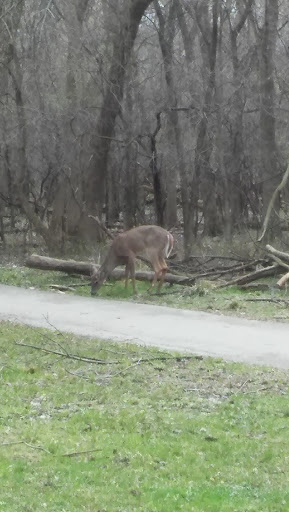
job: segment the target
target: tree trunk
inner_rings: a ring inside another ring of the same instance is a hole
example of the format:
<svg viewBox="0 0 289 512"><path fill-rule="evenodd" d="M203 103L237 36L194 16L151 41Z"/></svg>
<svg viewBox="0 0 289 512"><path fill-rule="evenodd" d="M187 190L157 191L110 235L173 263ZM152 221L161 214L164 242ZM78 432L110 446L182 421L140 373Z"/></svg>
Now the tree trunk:
<svg viewBox="0 0 289 512"><path fill-rule="evenodd" d="M160 169L158 165L156 136L161 128L161 114L159 111L156 116L157 125L154 131L150 137L150 148L151 152L150 167L152 175L154 195L155 214L156 218L156 223L161 226L165 226L165 216L164 218L166 202L164 196L164 192L163 181L161 175Z"/></svg>
<svg viewBox="0 0 289 512"><path fill-rule="evenodd" d="M213 109L215 86L215 73L217 52L219 0L215 0L212 11L212 25L210 27L208 5L204 3L200 5L198 14L199 26L203 39L201 46L204 61L208 70L207 82L202 115L198 130L195 158L196 177L196 181L200 181L200 187L201 197L203 201L204 225L204 235L215 236L219 231L219 227L216 196L215 179L211 165L212 144L210 143L208 130L209 128L209 121Z"/></svg>
<svg viewBox="0 0 289 512"><path fill-rule="evenodd" d="M105 184L107 173L107 168L108 156L112 139L114 132L115 121L120 112L123 96L126 67L130 58L133 45L137 35L138 29L142 16L152 0L130 0L129 5L124 7L120 18L119 31L114 36L112 44L113 50L112 63L108 73L107 86L104 96L96 129L91 142L91 156L87 170L86 189L86 206L89 213L95 213L101 216L105 200Z"/></svg>
<svg viewBox="0 0 289 512"><path fill-rule="evenodd" d="M179 142L176 136L176 131L178 131L178 121L177 114L172 109L177 106L177 100L175 83L173 73L173 44L175 33L175 22L174 18L175 10L175 4L173 1L170 5L169 12L166 20L158 0L154 0L154 5L159 22L158 33L159 42L163 60L166 84L167 88L167 105L168 127L168 143L172 147L172 151L177 153L176 165L168 165L166 171L166 189L167 193L166 208L166 225L170 227L175 226L177 222L177 173L176 168L180 168L179 156L182 159L182 151L180 151ZM174 161L174 157L171 159Z"/></svg>
<svg viewBox="0 0 289 512"><path fill-rule="evenodd" d="M181 194L183 215L184 233L184 252L187 259L190 255L194 234L193 229L194 221L193 208L194 204L193 199L194 195L193 188L193 183L194 169L190 169L190 176L187 172L184 155L184 149L177 105L176 85L173 72L173 43L175 30L174 27L174 16L176 5L173 1L171 5L168 17L167 27L166 28L163 12L157 0L154 3L159 22L159 26L158 35L163 58L167 88L167 102L168 106L167 113L169 124L169 136L174 144L176 149L177 167L180 173L181 187ZM177 175L175 169L171 168L167 184L168 197L167 195L166 222L169 228L177 223L176 185L177 181Z"/></svg>
<svg viewBox="0 0 289 512"><path fill-rule="evenodd" d="M263 204L263 220L264 220L271 197L278 184L280 179L278 175L278 153L276 141L275 124L275 114L274 110L275 102L274 76L274 63L277 33L278 15L278 0L266 0L265 5L265 18L262 33L260 61L260 146L263 169L263 188L262 192ZM267 233L265 238L267 242L273 239L280 232L279 211L279 205L277 200L267 228Z"/></svg>
<svg viewBox="0 0 289 512"><path fill-rule="evenodd" d="M254 0L248 0L245 8L242 3L234 26L231 20L229 12L230 42L231 57L233 70L233 85L234 91L232 99L231 139L231 164L229 169L230 183L230 198L229 198L231 214L230 216L231 230L236 226L240 228L242 226L244 213L243 209L244 199L243 183L246 180L244 164L245 156L243 134L243 113L245 104L244 93L244 82L245 78L242 74L242 70L238 53L238 39L247 19Z"/></svg>

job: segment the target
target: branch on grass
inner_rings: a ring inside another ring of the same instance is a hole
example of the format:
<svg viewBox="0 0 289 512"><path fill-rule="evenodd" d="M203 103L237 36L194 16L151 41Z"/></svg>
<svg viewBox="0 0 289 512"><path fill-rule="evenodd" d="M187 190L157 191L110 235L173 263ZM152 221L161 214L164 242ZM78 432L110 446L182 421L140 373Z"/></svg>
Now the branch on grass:
<svg viewBox="0 0 289 512"><path fill-rule="evenodd" d="M80 455L84 455L99 451L101 451L101 449L94 449L90 450L76 452L73 452L62 454L63 457L75 457Z"/></svg>
<svg viewBox="0 0 289 512"><path fill-rule="evenodd" d="M108 365L116 365L121 363L121 361L107 361L94 358L80 356L66 352L62 352L48 349L41 347L33 345L15 341L15 345L31 348L37 350L66 358L93 364ZM115 375L117 375L124 372L133 367L145 362L149 363L157 360L160 361L168 361L172 360L177 361L197 359L202 359L202 356L177 356L173 357L169 356L156 356L158 357L146 358L139 358L135 361L132 361L131 365L117 373ZM113 375L107 376L112 378ZM79 375L71 373L75 376Z"/></svg>
<svg viewBox="0 0 289 512"><path fill-rule="evenodd" d="M119 361L107 361L94 358L78 356L74 354L70 354L67 352L63 353L65 352L56 351L37 346L20 342L20 343L15 341L16 345L30 348L52 354L67 358L84 362L89 363L104 365L115 364L119 364Z"/></svg>
<svg viewBox="0 0 289 512"><path fill-rule="evenodd" d="M84 375L73 372L69 370L65 369L66 372L71 375L75 377L84 379L85 380L90 381L92 380L88 377Z"/></svg>
<svg viewBox="0 0 289 512"><path fill-rule="evenodd" d="M249 284L242 285L238 285L238 287L240 290L249 291L262 291L271 290L274 288L278 288L278 286L273 284L261 283L247 283Z"/></svg>
<svg viewBox="0 0 289 512"><path fill-rule="evenodd" d="M43 451L51 455L51 452L44 448L40 446L32 445L31 444L24 441L18 441L14 442L2 443L1 446L3 446L18 445L23 444L29 447L29 448L36 449Z"/></svg>
<svg viewBox="0 0 289 512"><path fill-rule="evenodd" d="M64 285L50 284L49 287L50 288L53 290L56 290L60 292L71 291L75 291L74 287L66 285ZM81 283L80 287L81 286L87 286L87 283Z"/></svg>
<svg viewBox="0 0 289 512"><path fill-rule="evenodd" d="M245 299L245 301L258 302L270 302L278 304L284 304L289 305L289 300L277 298L247 298L249 299Z"/></svg>

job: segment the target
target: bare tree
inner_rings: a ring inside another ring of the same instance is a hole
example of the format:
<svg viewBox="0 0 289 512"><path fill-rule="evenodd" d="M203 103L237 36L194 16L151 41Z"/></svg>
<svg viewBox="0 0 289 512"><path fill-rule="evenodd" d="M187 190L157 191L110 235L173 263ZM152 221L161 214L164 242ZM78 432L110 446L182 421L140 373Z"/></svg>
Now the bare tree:
<svg viewBox="0 0 289 512"><path fill-rule="evenodd" d="M263 173L262 197L263 201L263 218L265 218L266 212L273 193L277 186L280 180L279 173L279 162L277 145L276 140L275 97L274 74L274 66L276 46L278 17L279 8L278 4L278 0L265 0L265 9L263 25L259 32L260 40L259 54L260 58L260 147L262 157ZM268 224L266 237L267 241L272 240L278 231L279 221L278 212L280 208L276 201L274 212L271 216Z"/></svg>
<svg viewBox="0 0 289 512"><path fill-rule="evenodd" d="M204 71L205 77L203 105L200 111L200 118L197 131L197 138L195 154L195 188L200 187L200 194L204 207L203 211L204 217L204 233L208 235L216 235L220 229L218 218L216 190L216 178L210 162L213 147L210 142L209 129L209 121L214 118L212 116L215 106L216 66L219 24L218 23L220 2L217 0L212 3L212 21L210 21L209 8L210 7L208 2L195 5L195 15L200 34L201 40L200 44L203 61Z"/></svg>
<svg viewBox="0 0 289 512"><path fill-rule="evenodd" d="M99 118L91 142L91 156L87 170L86 189L85 195L87 210L91 213L96 213L101 214L105 199L105 184L107 169L108 157L115 126L115 121L121 110L121 103L123 96L126 68L131 55L132 50L142 16L152 0L131 0L120 6L120 10L116 13L119 23L115 31L112 35L111 46L112 44L112 59L110 67L107 74L107 85L100 110Z"/></svg>

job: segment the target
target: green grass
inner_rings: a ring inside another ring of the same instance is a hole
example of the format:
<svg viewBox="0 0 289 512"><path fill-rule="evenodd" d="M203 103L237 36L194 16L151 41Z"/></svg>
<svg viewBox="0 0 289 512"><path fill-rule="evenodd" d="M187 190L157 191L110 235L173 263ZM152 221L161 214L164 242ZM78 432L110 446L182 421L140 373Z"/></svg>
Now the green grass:
<svg viewBox="0 0 289 512"><path fill-rule="evenodd" d="M267 291L242 291L236 287L224 288L215 288L214 284L204 281L200 281L194 286L190 287L176 286L167 286L163 287L164 295L148 294L149 283L137 282L138 296L133 296L131 283L126 291L123 281L110 281L103 285L96 297L100 297L110 299L127 300L136 302L157 304L186 309L190 309L221 313L228 315L234 315L258 319L275 319L289 321L289 307L282 300L289 300L287 290L272 289ZM81 277L72 277L63 273L37 270L17 266L11 267L2 266L0 270L0 283L28 287L33 287L48 290L51 283L66 286L81 283ZM90 290L89 281L83 280L87 285L80 287L76 287L74 292L69 291L65 292L86 296L90 296ZM280 303L253 301L260 298L271 299L281 299ZM262 280L273 285L277 279Z"/></svg>
<svg viewBox="0 0 289 512"><path fill-rule="evenodd" d="M221 360L184 357L134 346L81 338L2 323L0 327L0 374L1 396L0 431L0 510L12 512L24 511L77 512L82 511L133 512L174 512L178 511L197 512L280 512L289 510L288 474L289 465L288 430L289 426L288 373L280 370L225 363ZM21 346L14 342L29 344L48 349L97 358L102 364L87 363Z"/></svg>

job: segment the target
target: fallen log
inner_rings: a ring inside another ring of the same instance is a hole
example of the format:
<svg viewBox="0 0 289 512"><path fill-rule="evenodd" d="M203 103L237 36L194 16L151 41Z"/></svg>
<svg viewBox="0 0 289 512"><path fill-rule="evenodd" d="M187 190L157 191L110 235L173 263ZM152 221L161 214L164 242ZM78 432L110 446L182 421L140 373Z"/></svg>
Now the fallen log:
<svg viewBox="0 0 289 512"><path fill-rule="evenodd" d="M83 262L72 260L65 260L47 257L35 254L33 254L27 258L25 262L25 266L32 268L43 270L57 271L61 271L70 274L77 274L86 275L90 276L93 268L92 264L88 262Z"/></svg>
<svg viewBox="0 0 289 512"><path fill-rule="evenodd" d="M288 264L289 262L289 254L278 250L271 246L272 245L267 244L266 247L267 252L268 252L272 255L273 255L281 259L281 260L285 260Z"/></svg>
<svg viewBox="0 0 289 512"><path fill-rule="evenodd" d="M42 270L59 271L69 274L78 274L88 276L90 276L93 269L97 268L100 266L87 262L83 262L72 260L64 260L41 256L42 255L33 254L26 259L25 264L28 267ZM165 282L172 284L177 284L189 286L195 283L195 278L171 274L172 273L166 273ZM154 276L154 272L140 271L136 271L135 276L137 280L144 281L152 281ZM116 280L122 280L125 276L125 271L122 269L115 269L112 273L111 277Z"/></svg>
<svg viewBox="0 0 289 512"><path fill-rule="evenodd" d="M289 272L284 275L278 280L277 284L280 288L285 287L285 285L289 279Z"/></svg>
<svg viewBox="0 0 289 512"><path fill-rule="evenodd" d="M288 270L289 268L289 264L288 266L289 260L289 254L281 251L276 250L275 248L268 244L266 247L267 252L269 252L271 256L278 264L282 266ZM277 283L278 287L283 288L285 285L289 279L289 272L288 272L280 278ZM285 260L287 263L283 261L281 260ZM288 168L289 170L289 165Z"/></svg>
<svg viewBox="0 0 289 512"><path fill-rule="evenodd" d="M239 277L229 281L225 283L218 286L218 288L221 288L236 285L244 285L264 277L274 276L283 272L284 270L282 266L278 265L273 265L268 267L260 269L244 276Z"/></svg>

